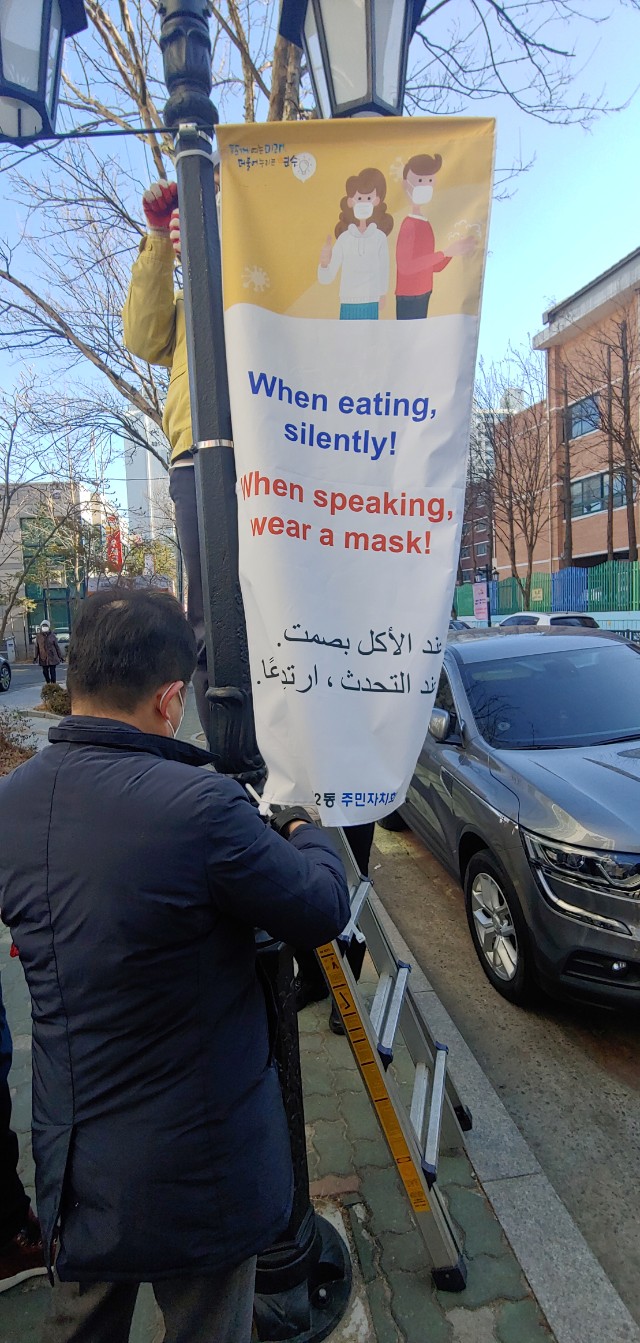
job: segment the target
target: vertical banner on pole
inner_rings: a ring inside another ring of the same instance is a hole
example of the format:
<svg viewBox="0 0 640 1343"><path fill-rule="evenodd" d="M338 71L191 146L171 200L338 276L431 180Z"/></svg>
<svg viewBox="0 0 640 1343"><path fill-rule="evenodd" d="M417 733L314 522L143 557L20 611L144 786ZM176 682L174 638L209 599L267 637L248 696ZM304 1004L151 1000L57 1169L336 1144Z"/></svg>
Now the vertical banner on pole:
<svg viewBox="0 0 640 1343"><path fill-rule="evenodd" d="M474 617L482 621L488 620L488 585L486 581L480 581L473 584Z"/></svg>
<svg viewBox="0 0 640 1343"><path fill-rule="evenodd" d="M463 511L472 393L492 181L495 124L489 119L359 119L228 126L218 129L222 168L222 241L226 339L238 482L240 576L245 607L258 741L269 771L265 795L268 801L316 803L326 824L347 825L381 818L402 802L421 747L438 683L455 579Z"/></svg>

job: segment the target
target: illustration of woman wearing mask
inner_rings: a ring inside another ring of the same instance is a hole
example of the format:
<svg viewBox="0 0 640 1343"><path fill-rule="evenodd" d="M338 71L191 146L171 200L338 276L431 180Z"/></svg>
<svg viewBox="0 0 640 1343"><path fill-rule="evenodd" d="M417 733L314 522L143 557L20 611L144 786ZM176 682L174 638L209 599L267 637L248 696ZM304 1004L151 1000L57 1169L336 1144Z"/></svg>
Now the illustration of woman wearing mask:
<svg viewBox="0 0 640 1343"><path fill-rule="evenodd" d="M334 245L329 234L322 249L317 275L320 284L330 285L340 269L340 320L377 320L386 295L389 278L388 236L393 229L393 219L385 205L386 179L377 168L365 168L357 176L348 177L341 203L340 216L334 231L336 241Z"/></svg>
<svg viewBox="0 0 640 1343"><path fill-rule="evenodd" d="M435 175L442 167L442 157L438 154L432 156L424 154L411 157L403 169L403 184L411 205L411 212L403 221L399 229L396 247L397 280L396 285L396 316L398 320L426 318L433 285L434 273L444 270L454 256L470 254L475 249L476 241L472 235L451 243L446 251L436 251L433 228L424 213L424 208L432 198Z"/></svg>

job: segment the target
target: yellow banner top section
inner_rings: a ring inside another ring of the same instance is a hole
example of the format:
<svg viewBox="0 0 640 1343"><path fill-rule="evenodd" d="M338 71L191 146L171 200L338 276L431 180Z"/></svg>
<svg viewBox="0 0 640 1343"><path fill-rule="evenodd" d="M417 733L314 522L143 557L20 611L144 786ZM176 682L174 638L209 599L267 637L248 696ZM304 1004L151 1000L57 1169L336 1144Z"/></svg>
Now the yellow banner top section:
<svg viewBox="0 0 640 1343"><path fill-rule="evenodd" d="M395 318L395 297L409 298L429 293L429 318L456 313L475 315L479 310L491 197L495 122L484 118L357 118L340 120L226 125L217 129L222 165L222 240L225 307L247 302L288 316L335 319L344 315L368 317L371 294L380 295L379 319Z"/></svg>

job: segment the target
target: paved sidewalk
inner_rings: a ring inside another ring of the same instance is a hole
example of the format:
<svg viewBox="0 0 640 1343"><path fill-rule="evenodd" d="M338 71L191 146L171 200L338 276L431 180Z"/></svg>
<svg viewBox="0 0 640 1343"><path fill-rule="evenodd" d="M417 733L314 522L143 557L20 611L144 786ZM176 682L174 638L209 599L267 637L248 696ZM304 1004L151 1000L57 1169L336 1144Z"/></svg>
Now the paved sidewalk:
<svg viewBox="0 0 640 1343"><path fill-rule="evenodd" d="M328 1029L328 1003L307 1008L299 1017L312 1195L342 1214L355 1255L357 1307L333 1336L337 1343L554 1343L513 1254L465 1156L443 1157L440 1181L462 1234L468 1266L467 1290L454 1296L433 1290L422 1240L412 1221L409 1206L356 1069L347 1040L333 1036ZM14 1036L15 1057L10 1082L14 1096L14 1121L21 1140L23 1180L32 1186L30 1143L30 1027L28 997L19 961L9 959L9 935L3 928L0 934L0 967L7 1013ZM36 1343L50 1293L45 1279L35 1279L0 1297L0 1343ZM149 1288L142 1290L130 1343L159 1343L162 1336Z"/></svg>

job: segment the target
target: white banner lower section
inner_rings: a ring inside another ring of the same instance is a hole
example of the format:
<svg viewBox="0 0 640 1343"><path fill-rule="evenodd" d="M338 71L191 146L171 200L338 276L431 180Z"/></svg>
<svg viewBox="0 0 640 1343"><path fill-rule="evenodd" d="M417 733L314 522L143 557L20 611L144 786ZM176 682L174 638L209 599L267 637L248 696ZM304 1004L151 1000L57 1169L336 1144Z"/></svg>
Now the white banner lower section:
<svg viewBox="0 0 640 1343"><path fill-rule="evenodd" d="M225 312L238 484L240 571L247 623L258 741L269 771L265 798L272 803L316 803L325 824L350 825L378 819L395 809L404 798L427 727L439 678L454 586L464 502L467 447L478 319L467 315L431 316L427 322L348 322L284 316L253 304L236 303Z"/></svg>

